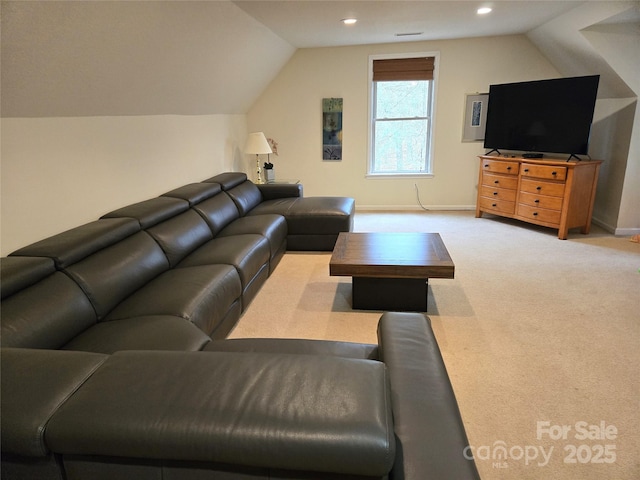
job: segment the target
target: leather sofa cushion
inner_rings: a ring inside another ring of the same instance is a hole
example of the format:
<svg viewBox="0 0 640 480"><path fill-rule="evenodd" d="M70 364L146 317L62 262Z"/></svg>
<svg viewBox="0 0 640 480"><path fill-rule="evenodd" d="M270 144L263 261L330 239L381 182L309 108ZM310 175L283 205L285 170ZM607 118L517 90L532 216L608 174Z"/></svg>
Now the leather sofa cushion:
<svg viewBox="0 0 640 480"><path fill-rule="evenodd" d="M261 269L269 263L270 255L269 243L265 237L255 234L247 234L225 237L218 237L208 242L191 254L180 263L177 267L190 267L200 265L225 264L234 266L237 270L241 280L243 288L247 286Z"/></svg>
<svg viewBox="0 0 640 480"><path fill-rule="evenodd" d="M103 215L101 218L124 218L128 217L136 219L140 223L141 228L146 229L156 224L175 216L187 210L190 207L187 201L175 198L167 197L156 197L147 200L126 206Z"/></svg>
<svg viewBox="0 0 640 480"><path fill-rule="evenodd" d="M279 198L270 200L266 200L261 203L252 210L249 215L278 214L287 217L290 208L300 200L298 197L288 197L286 198Z"/></svg>
<svg viewBox="0 0 640 480"><path fill-rule="evenodd" d="M174 267L190 253L205 243L213 238L213 234L204 219L196 211L190 210L163 222L148 229L147 231L158 243L165 253L169 261L171 267Z"/></svg>
<svg viewBox="0 0 640 480"><path fill-rule="evenodd" d="M198 327L182 318L170 316L157 315L102 322L95 325L79 335L61 348L65 350L72 350L111 354L121 350L162 350L197 351L203 348L211 340Z"/></svg>
<svg viewBox="0 0 640 480"><path fill-rule="evenodd" d="M348 358L377 360L378 354L378 345L335 341L271 338L239 338L235 339L216 340L209 343L204 347L203 351L234 352L273 353L305 355L325 355Z"/></svg>
<svg viewBox="0 0 640 480"><path fill-rule="evenodd" d="M288 228L287 243L287 250L306 250L329 251L333 249L339 233L345 231L352 231L355 208L355 203L352 198L342 197L310 197L298 198L292 197L265 201L249 212L248 217L266 214L280 214L285 216Z"/></svg>
<svg viewBox="0 0 640 480"><path fill-rule="evenodd" d="M234 267L229 265L204 265L185 268L178 268L167 271L149 282L119 304L107 317L108 322L129 318L154 315L169 315L183 318L193 323L207 334L213 332L232 306L241 296L242 288L239 276Z"/></svg>
<svg viewBox="0 0 640 480"><path fill-rule="evenodd" d="M119 218L117 219L105 219L94 221L40 241L15 251L10 255L42 257L48 257L54 260L58 269L63 269L102 249L118 242L140 231L140 226L135 220L128 218Z"/></svg>
<svg viewBox="0 0 640 480"><path fill-rule="evenodd" d="M268 213L276 213L286 216L289 235L312 234L331 234L353 230L353 215L355 211L355 202L352 198L344 197L311 197L297 198L288 198L269 200L263 202L251 211L248 215L256 215Z"/></svg>
<svg viewBox="0 0 640 480"><path fill-rule="evenodd" d="M104 355L81 352L64 352L56 350L41 350L2 348L0 361L1 371L0 379L2 392L1 403L2 414L0 427L2 448L2 453L26 456L44 456L49 452L44 439L46 425L56 410L71 397L74 393L108 357Z"/></svg>
<svg viewBox="0 0 640 480"><path fill-rule="evenodd" d="M98 252L66 269L67 273L78 283L88 296L96 311L99 320L103 319L111 310L133 292L142 287L169 268L168 260L159 245L145 232L139 232L134 235Z"/></svg>
<svg viewBox="0 0 640 480"><path fill-rule="evenodd" d="M225 194L219 194L198 204L193 207L195 211L199 213L205 220L208 224L214 236L216 235L224 228L239 217L239 212L233 200Z"/></svg>
<svg viewBox="0 0 640 480"><path fill-rule="evenodd" d="M47 348L54 349L59 348L75 336L96 323L97 319L94 309L86 296L76 283L62 272L55 272L42 280L2 300L1 323L1 343L3 347Z"/></svg>
<svg viewBox="0 0 640 480"><path fill-rule="evenodd" d="M263 236L268 240L270 251L270 257L273 260L282 255L286 251L287 229L286 219L283 216L274 214L266 214L239 218L219 232L218 237L232 236L246 234L258 234ZM270 267L275 268L275 264Z"/></svg>
<svg viewBox="0 0 640 480"><path fill-rule="evenodd" d="M52 451L66 455L96 455L228 463L238 465L376 476L386 475L394 461L395 443L386 369L383 363L326 356L211 352L132 352L115 353L52 418L47 428L46 439Z"/></svg>
<svg viewBox="0 0 640 480"><path fill-rule="evenodd" d="M251 211L249 215L257 215L267 213L277 213L285 216L288 224L289 234L331 234L343 231L351 231L353 226L353 216L355 209L355 201L348 197L305 197L303 198L285 198L265 201Z"/></svg>
<svg viewBox="0 0 640 480"><path fill-rule="evenodd" d="M178 198L188 201L191 206L199 203L209 198L218 194L222 191L221 185L214 183L191 183L193 184L188 184L173 190L162 195L162 196Z"/></svg>
<svg viewBox="0 0 640 480"><path fill-rule="evenodd" d="M261 192L255 184L249 181L246 181L242 183L226 191L226 192L232 199L236 205L239 211L241 216L245 216L253 209L260 204L263 200Z"/></svg>
<svg viewBox="0 0 640 480"><path fill-rule="evenodd" d="M327 234L338 233L342 231L351 231L353 227L353 216L355 209L355 202L352 198L344 197L306 197L300 199L291 205L286 214L289 228L289 234Z"/></svg>

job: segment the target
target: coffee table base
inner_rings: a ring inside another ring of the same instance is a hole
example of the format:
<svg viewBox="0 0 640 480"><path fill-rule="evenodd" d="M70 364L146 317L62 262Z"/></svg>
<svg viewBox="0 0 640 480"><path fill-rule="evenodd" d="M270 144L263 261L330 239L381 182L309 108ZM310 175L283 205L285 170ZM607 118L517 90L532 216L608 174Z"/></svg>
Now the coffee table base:
<svg viewBox="0 0 640 480"><path fill-rule="evenodd" d="M428 279L352 277L352 308L368 310L399 311L427 312Z"/></svg>

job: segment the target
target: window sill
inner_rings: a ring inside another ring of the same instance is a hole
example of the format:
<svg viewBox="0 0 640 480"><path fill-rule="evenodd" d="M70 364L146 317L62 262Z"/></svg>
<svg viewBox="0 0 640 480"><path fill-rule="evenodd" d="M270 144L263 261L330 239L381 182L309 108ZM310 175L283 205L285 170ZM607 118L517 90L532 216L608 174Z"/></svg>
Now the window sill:
<svg viewBox="0 0 640 480"><path fill-rule="evenodd" d="M388 179L411 178L434 178L434 173L389 173L379 174L367 173L364 178L371 179Z"/></svg>

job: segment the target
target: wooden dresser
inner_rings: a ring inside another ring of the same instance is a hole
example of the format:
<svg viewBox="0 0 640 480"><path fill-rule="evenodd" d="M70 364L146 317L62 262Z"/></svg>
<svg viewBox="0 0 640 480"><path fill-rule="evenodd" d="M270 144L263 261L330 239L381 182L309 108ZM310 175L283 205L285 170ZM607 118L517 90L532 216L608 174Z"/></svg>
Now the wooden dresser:
<svg viewBox="0 0 640 480"><path fill-rule="evenodd" d="M581 161L568 161L560 159L530 159L514 156L479 156L480 162L476 217L480 217L485 212L557 229L559 239L566 239L570 228L580 227L583 234L589 233L598 176L601 160Z"/></svg>

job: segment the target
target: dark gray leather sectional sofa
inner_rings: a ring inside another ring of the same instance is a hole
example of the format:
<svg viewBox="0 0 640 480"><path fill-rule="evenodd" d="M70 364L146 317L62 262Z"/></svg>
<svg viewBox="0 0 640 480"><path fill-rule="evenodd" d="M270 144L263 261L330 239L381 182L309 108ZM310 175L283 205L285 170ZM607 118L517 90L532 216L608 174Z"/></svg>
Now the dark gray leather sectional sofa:
<svg viewBox="0 0 640 480"><path fill-rule="evenodd" d="M467 441L457 404L428 320L421 314L387 313L380 319L378 345L286 339L224 339L287 250L331 250L339 232L353 228L354 199L335 197L303 197L301 185L254 185L242 173L227 173L112 212L98 220L27 246L2 259L1 447L3 479L327 479L377 479L478 478L474 463L463 456Z"/></svg>

